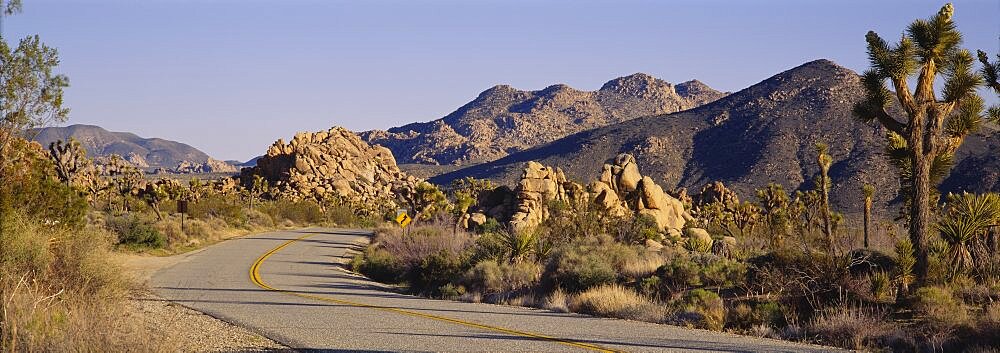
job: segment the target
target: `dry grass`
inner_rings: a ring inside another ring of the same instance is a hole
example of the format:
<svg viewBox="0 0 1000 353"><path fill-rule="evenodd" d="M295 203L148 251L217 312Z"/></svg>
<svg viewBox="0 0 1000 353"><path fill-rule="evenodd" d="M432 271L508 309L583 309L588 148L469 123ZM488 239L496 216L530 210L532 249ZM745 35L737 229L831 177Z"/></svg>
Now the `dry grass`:
<svg viewBox="0 0 1000 353"><path fill-rule="evenodd" d="M628 259L622 264L620 272L624 276L635 279L645 278L653 274L660 267L666 263L664 259L660 254L652 252L646 252L640 256Z"/></svg>
<svg viewBox="0 0 1000 353"><path fill-rule="evenodd" d="M874 309L854 308L837 308L837 309L823 313L814 318L809 327L809 331L819 337L823 342L841 347L856 349L863 349L882 346L879 341L891 336L897 328L885 320L885 314Z"/></svg>
<svg viewBox="0 0 1000 353"><path fill-rule="evenodd" d="M652 322L663 322L666 318L668 313L665 307L633 291L616 284L603 285L589 289L577 295L570 300L569 308L573 311L600 316L612 317L632 320Z"/></svg>
<svg viewBox="0 0 1000 353"><path fill-rule="evenodd" d="M46 226L27 217L9 213L0 220L0 297L0 350L14 352L76 351L120 351L147 352L166 351L168 346L162 337L143 329L139 319L127 316L122 304L130 288L118 267L110 261L109 251L111 235L97 229L70 229Z"/></svg>
<svg viewBox="0 0 1000 353"><path fill-rule="evenodd" d="M546 297L541 306L542 308L558 312L569 312L569 296L561 289L557 289Z"/></svg>

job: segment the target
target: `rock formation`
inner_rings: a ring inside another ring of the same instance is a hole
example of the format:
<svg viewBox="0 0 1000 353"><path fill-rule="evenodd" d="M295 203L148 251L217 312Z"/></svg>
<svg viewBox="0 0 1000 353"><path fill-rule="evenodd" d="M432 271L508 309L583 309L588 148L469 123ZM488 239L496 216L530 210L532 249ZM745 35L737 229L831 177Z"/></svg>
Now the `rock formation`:
<svg viewBox="0 0 1000 353"><path fill-rule="evenodd" d="M367 144L352 132L340 127L334 127L327 131L298 133L287 145L281 138L275 142L257 162L256 167L243 169L241 176L243 184L249 183L253 175L262 175L272 187L272 193L291 199L314 199L321 200L338 199L359 208L371 210L378 208L393 208L400 204L399 200L415 193L416 186L422 181L400 171L391 152L386 148Z"/></svg>
<svg viewBox="0 0 1000 353"><path fill-rule="evenodd" d="M692 218L681 202L668 194L650 178L640 174L634 157L628 154L622 154L617 157L613 164L605 164L599 179L593 182L586 188L567 179L564 172L559 168L547 167L535 161L527 162L515 191L516 197L515 210L510 218L510 225L515 229L525 229L539 224L549 216L548 203L554 201L563 201L572 204L591 202L610 213L618 216L645 215L654 220L659 230L678 237L686 222Z"/></svg>
<svg viewBox="0 0 1000 353"><path fill-rule="evenodd" d="M648 216L654 220L659 230L678 235L686 222L692 218L685 210L682 202L668 194L648 176L641 176L635 158L629 154L622 154L616 157L613 164L604 164L600 179L587 186L596 204L614 214L623 215L634 213Z"/></svg>
<svg viewBox="0 0 1000 353"><path fill-rule="evenodd" d="M235 173L239 171L235 166L225 162L210 158L204 163L198 163L185 160L181 162L175 167L166 171L170 173L181 174L208 173Z"/></svg>
<svg viewBox="0 0 1000 353"><path fill-rule="evenodd" d="M567 180L563 171L557 168L547 167L533 161L527 163L519 183L515 190L517 197L517 206L510 222L514 229L523 229L540 224L548 215L548 202L554 201L579 202L587 199L586 191L578 184Z"/></svg>

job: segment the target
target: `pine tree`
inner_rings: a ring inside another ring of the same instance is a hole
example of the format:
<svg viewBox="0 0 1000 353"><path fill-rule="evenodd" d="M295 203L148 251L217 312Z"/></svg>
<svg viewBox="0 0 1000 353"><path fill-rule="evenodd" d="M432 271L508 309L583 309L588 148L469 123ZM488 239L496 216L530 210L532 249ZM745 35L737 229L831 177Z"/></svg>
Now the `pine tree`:
<svg viewBox="0 0 1000 353"><path fill-rule="evenodd" d="M914 248L916 261L914 270L918 287L926 279L928 267L928 234L932 229L931 206L937 204L936 179L950 169L953 154L967 135L977 130L981 126L984 102L976 93L976 89L982 82L982 78L973 68L974 59L970 51L960 48L962 37L952 20L953 6L947 3L936 15L926 20L917 20L910 24L898 44L890 45L873 31L868 32L866 38L871 68L862 75L862 82L866 89L866 98L855 106L854 112L857 117L866 122L876 121L887 130L891 141L904 152L901 156L902 162L897 164L900 170L901 192L906 202L910 238ZM940 77L944 83L940 98L935 95L934 83ZM890 108L894 97L897 102L902 120ZM908 80L915 75L915 90L911 91ZM888 80L893 85L891 92L884 83Z"/></svg>

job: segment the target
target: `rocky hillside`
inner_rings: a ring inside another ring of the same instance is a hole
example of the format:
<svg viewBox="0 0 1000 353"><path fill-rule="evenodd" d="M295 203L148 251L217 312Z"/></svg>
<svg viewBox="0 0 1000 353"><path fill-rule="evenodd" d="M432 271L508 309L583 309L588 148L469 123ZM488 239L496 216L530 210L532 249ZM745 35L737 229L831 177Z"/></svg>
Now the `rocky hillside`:
<svg viewBox="0 0 1000 353"><path fill-rule="evenodd" d="M34 139L44 146L48 146L52 142L59 140L67 140L71 137L75 138L86 149L89 156L96 157L108 156L112 154L117 154L124 157L135 165L142 168L173 168L185 161L190 164L203 164L209 161L209 156L194 147L178 142L156 138L143 138L131 133L123 132L111 132L98 126L88 125L71 125L64 127L49 127L36 130Z"/></svg>
<svg viewBox="0 0 1000 353"><path fill-rule="evenodd" d="M669 189L676 186L697 190L709 182L720 180L744 198L752 198L753 191L771 182L783 184L787 189L810 188L818 170L814 145L818 140L827 143L835 162L831 170L833 181L832 202L847 212L857 211L861 204L861 184L872 183L880 190L878 201L885 204L895 197L896 185L893 171L882 156L884 136L880 129L857 121L851 116L852 105L862 94L859 75L828 60L817 60L781 73L743 90L697 108L681 112L640 118L575 134L542 146L514 154L493 162L469 167L435 177L430 180L441 185L464 176L495 179L510 184L516 181L525 162L532 160L563 169L569 178L588 181L596 170L620 153L632 153L644 173Z"/></svg>
<svg viewBox="0 0 1000 353"><path fill-rule="evenodd" d="M625 121L642 116L670 113L693 108L726 96L698 81L690 81L675 85L645 74L638 73L609 81L596 91L580 91L565 85L554 85L538 91L521 91L505 85L496 86L481 93L477 98L443 118L429 122L410 124L385 131L377 130L360 133L361 137L368 142L388 147L401 163L440 164L471 164L490 161L582 131Z"/></svg>

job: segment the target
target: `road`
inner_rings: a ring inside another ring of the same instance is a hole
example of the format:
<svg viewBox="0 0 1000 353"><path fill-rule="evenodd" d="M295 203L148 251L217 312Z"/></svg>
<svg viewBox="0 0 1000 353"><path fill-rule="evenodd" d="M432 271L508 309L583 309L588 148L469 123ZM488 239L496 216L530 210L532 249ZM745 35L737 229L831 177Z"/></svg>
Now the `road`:
<svg viewBox="0 0 1000 353"><path fill-rule="evenodd" d="M148 282L155 293L166 299L255 331L297 350L310 352L465 351L569 352L601 351L662 352L701 351L742 352L831 352L830 348L654 324L547 311L538 309L426 299L386 291L383 286L347 272L334 263L342 263L350 249L358 249L371 233L361 230L314 229L279 231L229 240L188 255L176 264L156 272Z"/></svg>

